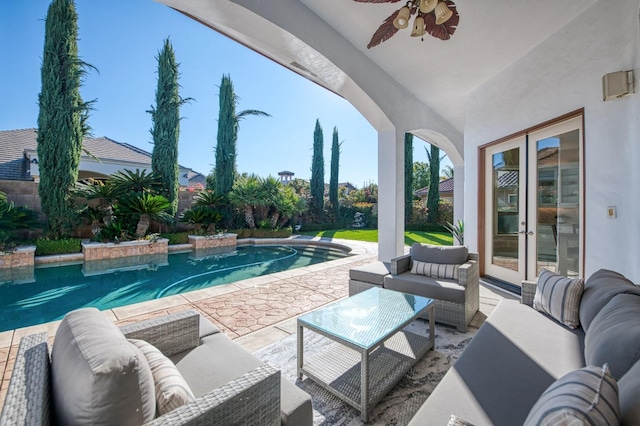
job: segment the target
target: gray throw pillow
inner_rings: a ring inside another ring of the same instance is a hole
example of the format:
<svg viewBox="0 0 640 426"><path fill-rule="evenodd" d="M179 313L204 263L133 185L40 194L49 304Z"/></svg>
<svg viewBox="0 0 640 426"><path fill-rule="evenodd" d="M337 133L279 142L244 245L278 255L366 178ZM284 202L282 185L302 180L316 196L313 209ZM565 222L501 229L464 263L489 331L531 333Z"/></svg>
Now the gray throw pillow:
<svg viewBox="0 0 640 426"><path fill-rule="evenodd" d="M579 307L584 285L583 280L578 278L569 278L555 274L545 269L542 269L539 276L533 303L534 309L547 314L562 324L575 330L579 325Z"/></svg>
<svg viewBox="0 0 640 426"><path fill-rule="evenodd" d="M153 378L148 363L140 350L128 342L120 330L101 312L94 308L86 308L70 312L63 319L57 331L53 344L51 361L52 375L53 399L58 424L69 425L77 424L98 425L140 425L154 419L156 405Z"/></svg>
<svg viewBox="0 0 640 426"><path fill-rule="evenodd" d="M604 269L601 269L590 276L586 281L580 307L580 321L584 330L587 331L592 321L603 307L614 297L619 294L636 294L640 295L640 287L636 286L630 281L622 275L616 272Z"/></svg>
<svg viewBox="0 0 640 426"><path fill-rule="evenodd" d="M524 426L557 425L618 425L619 413L618 388L616 382L609 373L606 365L602 367L590 366L570 372L553 383L540 397L530 411L525 421Z"/></svg>
<svg viewBox="0 0 640 426"><path fill-rule="evenodd" d="M431 263L444 264L462 264L468 261L468 249L464 246L442 246L426 244L414 243L411 248L411 254L412 260Z"/></svg>
<svg viewBox="0 0 640 426"><path fill-rule="evenodd" d="M608 362L613 377L618 381L640 358L640 296L629 294L618 294L608 303L593 320L585 336L585 360L587 365L600 365Z"/></svg>

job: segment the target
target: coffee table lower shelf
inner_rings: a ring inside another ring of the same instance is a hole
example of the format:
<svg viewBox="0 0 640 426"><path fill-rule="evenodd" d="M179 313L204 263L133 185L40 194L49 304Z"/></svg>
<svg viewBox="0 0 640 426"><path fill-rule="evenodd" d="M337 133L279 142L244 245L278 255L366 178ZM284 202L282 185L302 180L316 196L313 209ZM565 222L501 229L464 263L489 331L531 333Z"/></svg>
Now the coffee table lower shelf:
<svg viewBox="0 0 640 426"><path fill-rule="evenodd" d="M315 382L324 388L360 411L362 419L367 421L369 409L376 405L389 391L433 346L433 341L428 337L422 336L402 329L393 335L381 345L368 354L348 347L338 342L332 342L320 353L304 358L303 366L298 370L298 376L305 374ZM369 375L366 401L363 401L361 389L364 381L361 375L361 365L364 357L368 357L368 367Z"/></svg>

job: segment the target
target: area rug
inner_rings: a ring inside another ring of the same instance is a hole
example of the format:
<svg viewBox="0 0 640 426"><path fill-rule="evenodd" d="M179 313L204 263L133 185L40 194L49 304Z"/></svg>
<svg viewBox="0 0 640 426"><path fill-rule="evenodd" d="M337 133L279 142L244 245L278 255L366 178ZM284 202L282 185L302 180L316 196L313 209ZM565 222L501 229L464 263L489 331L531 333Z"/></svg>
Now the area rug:
<svg viewBox="0 0 640 426"><path fill-rule="evenodd" d="M467 333L458 333L455 328L436 324L435 350L429 351L381 401L373 410L368 424L383 425L406 425L424 402L475 334L479 325L483 322L484 318L474 318L473 327L469 327ZM296 335L294 334L255 352L255 356L276 368L281 370L283 379L289 380L312 396L314 414L314 425L363 425L359 412L304 376L302 380L298 379L296 373ZM305 356L313 355L333 342L315 333L305 332ZM422 320L416 320L406 328L417 334L428 335L428 324Z"/></svg>

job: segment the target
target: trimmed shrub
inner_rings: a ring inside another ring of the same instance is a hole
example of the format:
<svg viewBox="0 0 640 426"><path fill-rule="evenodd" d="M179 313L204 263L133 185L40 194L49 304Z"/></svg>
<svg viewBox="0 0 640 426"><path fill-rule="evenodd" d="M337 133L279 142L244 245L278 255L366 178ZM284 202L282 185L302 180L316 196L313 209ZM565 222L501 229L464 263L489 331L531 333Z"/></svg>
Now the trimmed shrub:
<svg viewBox="0 0 640 426"><path fill-rule="evenodd" d="M311 224L305 224L301 227L300 232L309 232L322 231L329 230L342 229L345 227L339 222L335 222L333 223Z"/></svg>
<svg viewBox="0 0 640 426"><path fill-rule="evenodd" d="M161 238L165 238L169 240L168 243L169 245L182 244L187 244L188 242L188 237L189 233L185 232L182 232L178 233L164 233L160 234Z"/></svg>
<svg viewBox="0 0 640 426"><path fill-rule="evenodd" d="M237 234L237 239L246 238L286 238L292 235L292 228L272 229L255 229L241 228L243 229L232 230L228 232Z"/></svg>
<svg viewBox="0 0 640 426"><path fill-rule="evenodd" d="M75 253L80 253L82 250L81 243L81 239L73 238L59 239L38 238L35 243L36 249L35 255L39 256L52 255Z"/></svg>

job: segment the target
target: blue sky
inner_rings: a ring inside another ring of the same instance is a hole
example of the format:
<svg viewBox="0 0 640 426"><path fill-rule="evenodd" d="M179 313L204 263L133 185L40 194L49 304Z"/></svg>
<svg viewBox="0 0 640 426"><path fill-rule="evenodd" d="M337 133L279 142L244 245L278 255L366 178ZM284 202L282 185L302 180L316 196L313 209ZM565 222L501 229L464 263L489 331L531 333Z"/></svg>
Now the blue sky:
<svg viewBox="0 0 640 426"><path fill-rule="evenodd" d="M178 163L208 175L215 161L214 152L218 112L218 87L223 74L229 74L240 99L238 109L258 109L270 113L272 118L250 117L240 123L237 167L240 172L252 172L264 176L286 170L294 172L296 177L310 179L314 123L319 119L324 131L325 181L329 181L332 130L337 127L342 144L339 181L348 181L360 187L366 182L377 181L377 133L358 111L347 101L235 42L165 6L150 0L75 0L79 19L79 52L82 59L97 68L98 72L90 71L81 92L85 100L97 99L89 121L95 136L106 136L119 142L126 142L151 152L151 118L147 111L154 102L157 82L157 55L166 37L170 38L180 66L181 96L196 99L181 108L182 119ZM50 0L2 1L0 8L0 43L3 59L0 71L0 130L37 127L37 97L41 87L40 70L44 37L44 20ZM418 140L414 144L414 161L426 161L425 144Z"/></svg>

